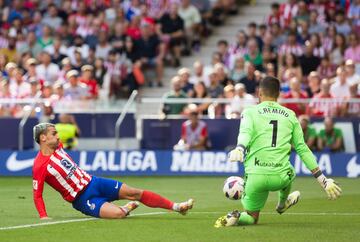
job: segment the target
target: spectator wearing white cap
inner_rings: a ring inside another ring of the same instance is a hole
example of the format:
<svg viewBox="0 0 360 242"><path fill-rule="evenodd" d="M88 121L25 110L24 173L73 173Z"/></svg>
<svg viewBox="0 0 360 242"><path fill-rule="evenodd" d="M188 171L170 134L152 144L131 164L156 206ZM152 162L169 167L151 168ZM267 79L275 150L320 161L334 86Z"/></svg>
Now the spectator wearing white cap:
<svg viewBox="0 0 360 242"><path fill-rule="evenodd" d="M17 68L14 71L14 79L11 79L10 82L10 92L12 97L21 98L25 98L29 96L31 91L31 88L29 83L25 82L24 83L23 72L21 69Z"/></svg>
<svg viewBox="0 0 360 242"><path fill-rule="evenodd" d="M64 96L72 100L84 100L88 98L89 97L88 90L87 86L85 84L81 83L78 81L78 77L79 73L75 70L70 70L66 75L66 77L68 81L69 82L64 85Z"/></svg>
<svg viewBox="0 0 360 242"><path fill-rule="evenodd" d="M193 67L193 74L190 76L189 81L190 83L194 85L199 82L202 81L203 83L205 79L204 72L204 66L202 62L198 60L194 62Z"/></svg>
<svg viewBox="0 0 360 242"><path fill-rule="evenodd" d="M210 84L207 90L208 93L211 98L221 98L223 95L223 87L220 82L220 80L218 74L214 68L209 75Z"/></svg>
<svg viewBox="0 0 360 242"><path fill-rule="evenodd" d="M230 104L231 116L233 118L240 117L241 114L244 109L249 106L256 104L256 101L254 97L246 92L246 88L244 84L242 83L237 83L234 87L235 95Z"/></svg>
<svg viewBox="0 0 360 242"><path fill-rule="evenodd" d="M181 82L182 89L189 97L193 95L193 84L191 84L189 80L191 73L190 69L184 67L184 68L179 69L177 74L180 78L180 82Z"/></svg>
<svg viewBox="0 0 360 242"><path fill-rule="evenodd" d="M61 62L61 69L58 74L58 76L56 82L61 81L63 83L67 82L66 75L66 73L72 69L72 67L70 59L68 57L64 58Z"/></svg>
<svg viewBox="0 0 360 242"><path fill-rule="evenodd" d="M94 67L90 65L83 65L81 69L81 73L80 82L86 84L88 88L89 93L89 97L92 99L97 99L98 95L98 86L97 82L93 77L92 75Z"/></svg>
<svg viewBox="0 0 360 242"><path fill-rule="evenodd" d="M30 82L30 80L34 80L39 81L37 77L36 70L36 65L37 63L36 59L32 58L30 58L26 60L24 68L25 68L26 72L27 73L23 76L25 81L28 82ZM42 81L43 83L43 80Z"/></svg>

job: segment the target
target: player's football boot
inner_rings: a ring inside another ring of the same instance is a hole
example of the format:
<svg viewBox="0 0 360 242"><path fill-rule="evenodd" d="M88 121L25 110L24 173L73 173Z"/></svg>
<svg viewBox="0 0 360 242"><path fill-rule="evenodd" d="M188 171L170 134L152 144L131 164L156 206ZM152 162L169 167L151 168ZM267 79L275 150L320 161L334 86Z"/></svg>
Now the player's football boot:
<svg viewBox="0 0 360 242"><path fill-rule="evenodd" d="M189 210L192 209L194 204L194 200L192 199L187 200L189 201L183 202L178 204L178 208L177 211L178 212L183 215L186 215Z"/></svg>
<svg viewBox="0 0 360 242"><path fill-rule="evenodd" d="M215 228L225 227L234 226L238 224L239 216L240 218L240 213L238 210L234 210L226 215L221 217L217 219L214 225Z"/></svg>
<svg viewBox="0 0 360 242"><path fill-rule="evenodd" d="M130 202L125 205L119 208L124 209L122 210L126 212L126 216L130 214L130 212L134 210L138 207L140 203L136 201L132 201Z"/></svg>
<svg viewBox="0 0 360 242"><path fill-rule="evenodd" d="M281 207L278 205L277 204L276 211L280 214L282 214L283 213L292 206L296 204L299 200L300 196L300 192L299 191L295 191L288 195L287 201L286 199L285 204L283 207Z"/></svg>

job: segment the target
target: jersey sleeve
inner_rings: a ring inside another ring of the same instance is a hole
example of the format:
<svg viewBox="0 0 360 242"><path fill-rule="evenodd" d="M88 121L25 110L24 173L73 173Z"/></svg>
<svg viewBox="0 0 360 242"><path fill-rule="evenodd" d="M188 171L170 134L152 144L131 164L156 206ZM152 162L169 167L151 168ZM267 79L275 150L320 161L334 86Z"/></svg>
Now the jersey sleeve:
<svg viewBox="0 0 360 242"><path fill-rule="evenodd" d="M35 206L39 214L40 218L45 217L47 217L47 213L45 207L45 205L42 194L43 194L43 191L45 179L44 171L43 171L39 169L34 169L33 172L33 197Z"/></svg>
<svg viewBox="0 0 360 242"><path fill-rule="evenodd" d="M295 117L294 120L295 118L294 125L292 136L292 143L297 153L298 154L305 165L310 171L318 167L315 157L309 148L304 141L303 132L299 123Z"/></svg>
<svg viewBox="0 0 360 242"><path fill-rule="evenodd" d="M239 146L243 146L246 148L247 148L250 142L253 132L253 121L250 110L246 109L247 110L244 110L241 116L239 132L237 144Z"/></svg>

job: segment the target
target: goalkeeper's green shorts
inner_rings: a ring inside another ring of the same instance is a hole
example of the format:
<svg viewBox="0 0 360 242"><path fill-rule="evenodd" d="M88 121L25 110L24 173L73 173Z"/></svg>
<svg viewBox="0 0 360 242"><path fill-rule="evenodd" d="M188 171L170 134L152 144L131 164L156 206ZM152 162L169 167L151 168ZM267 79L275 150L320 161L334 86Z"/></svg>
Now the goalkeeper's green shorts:
<svg viewBox="0 0 360 242"><path fill-rule="evenodd" d="M292 169L287 172L282 174L267 175L263 174L247 174L245 177L245 190L242 196L242 202L243 206L246 211L260 211L264 206L268 197L269 191L277 191L286 190L292 183L295 177L295 173Z"/></svg>

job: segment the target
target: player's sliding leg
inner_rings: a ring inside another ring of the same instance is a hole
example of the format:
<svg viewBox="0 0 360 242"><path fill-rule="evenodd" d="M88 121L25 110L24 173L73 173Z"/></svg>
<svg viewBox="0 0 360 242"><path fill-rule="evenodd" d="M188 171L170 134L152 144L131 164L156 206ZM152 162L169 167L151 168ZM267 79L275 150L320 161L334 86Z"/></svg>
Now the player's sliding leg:
<svg viewBox="0 0 360 242"><path fill-rule="evenodd" d="M99 218L116 219L123 218L127 216L128 214L139 206L139 203L134 201L131 201L125 205L120 207L114 204L107 202L106 202L101 206L99 216L101 217Z"/></svg>
<svg viewBox="0 0 360 242"><path fill-rule="evenodd" d="M184 215L186 214L188 210L192 208L194 201L191 199L185 202L179 203L175 203L160 195L150 191L133 188L123 183L119 192L119 199L135 200L140 202L149 207L156 208L161 208L178 212Z"/></svg>

